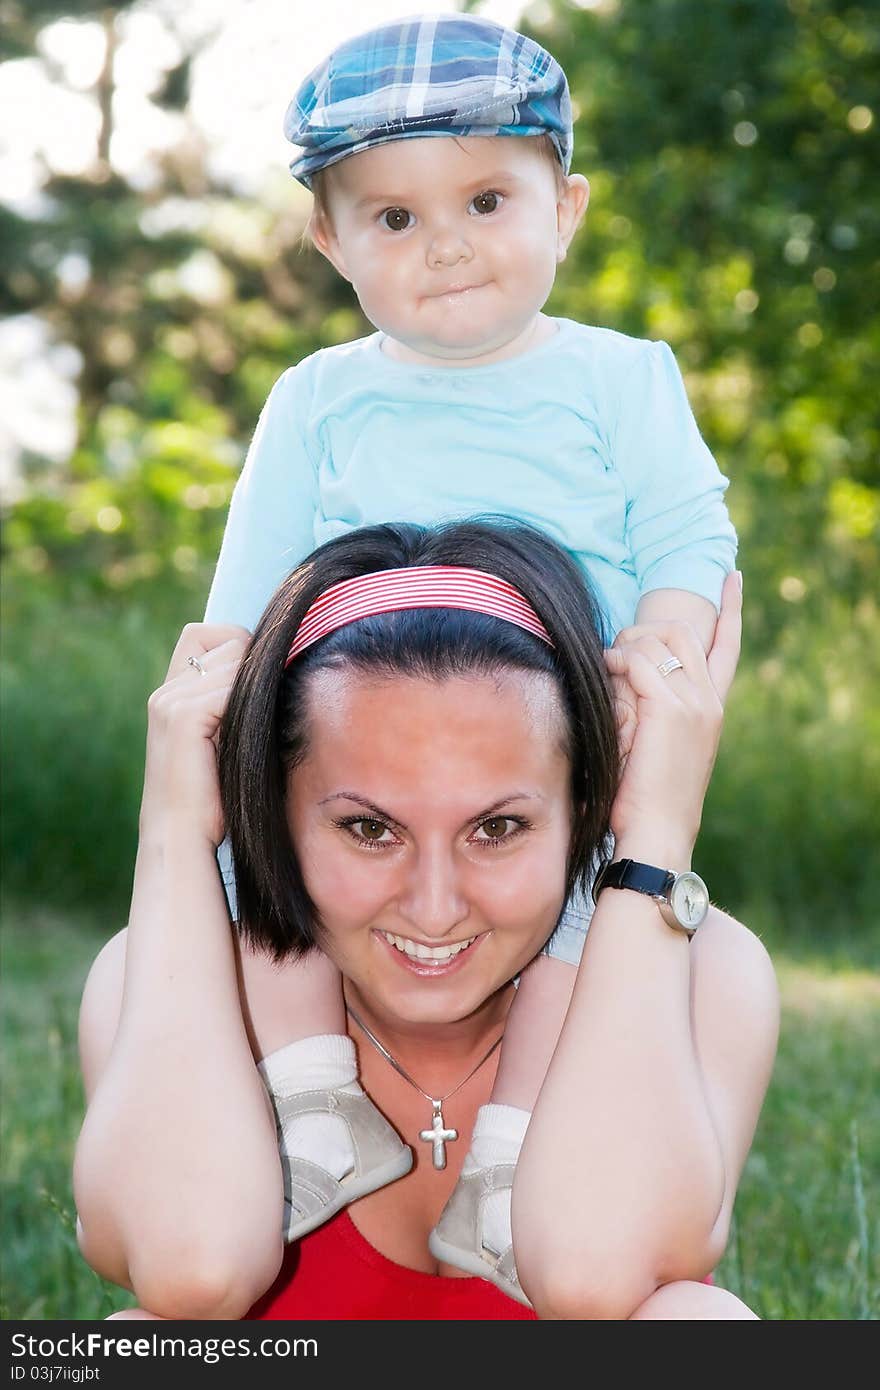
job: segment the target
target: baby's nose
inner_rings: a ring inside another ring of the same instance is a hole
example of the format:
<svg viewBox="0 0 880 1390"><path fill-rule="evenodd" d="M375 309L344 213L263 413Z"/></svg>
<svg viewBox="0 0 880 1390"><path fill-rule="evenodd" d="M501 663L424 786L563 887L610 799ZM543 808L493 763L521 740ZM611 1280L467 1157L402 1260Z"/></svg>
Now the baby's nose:
<svg viewBox="0 0 880 1390"><path fill-rule="evenodd" d="M451 229L447 229L434 235L428 247L428 263L431 268L454 265L472 258L473 252L468 240L458 232Z"/></svg>

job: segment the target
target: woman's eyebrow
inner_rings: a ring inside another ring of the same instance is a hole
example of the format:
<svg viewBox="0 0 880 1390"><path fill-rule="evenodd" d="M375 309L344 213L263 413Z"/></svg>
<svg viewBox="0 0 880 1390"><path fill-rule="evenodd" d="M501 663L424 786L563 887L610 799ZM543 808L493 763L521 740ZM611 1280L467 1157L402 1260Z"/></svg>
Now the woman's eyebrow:
<svg viewBox="0 0 880 1390"><path fill-rule="evenodd" d="M492 817L505 807L512 803L520 801L543 800L544 798L539 792L518 792L510 794L481 811L478 815L469 819L469 823L479 822Z"/></svg>
<svg viewBox="0 0 880 1390"><path fill-rule="evenodd" d="M333 800L340 799L350 800L367 810L374 818L381 820L398 829L405 829L402 823L374 803L354 792L345 790L340 790L320 800L318 804L322 806Z"/></svg>
<svg viewBox="0 0 880 1390"><path fill-rule="evenodd" d="M404 824L374 803L352 791L340 790L322 799L318 804L322 806L335 799L344 799L349 800L364 808L375 819L384 821L397 830L406 830ZM513 802L539 800L545 799L541 793L516 791L511 793L474 815L467 818L464 824L475 824L491 817Z"/></svg>

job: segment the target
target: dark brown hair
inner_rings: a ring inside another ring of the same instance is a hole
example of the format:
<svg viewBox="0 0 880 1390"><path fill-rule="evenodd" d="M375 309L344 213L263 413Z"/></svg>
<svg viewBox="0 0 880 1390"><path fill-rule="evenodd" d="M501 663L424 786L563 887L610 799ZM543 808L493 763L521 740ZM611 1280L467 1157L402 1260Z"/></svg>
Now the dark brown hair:
<svg viewBox="0 0 880 1390"><path fill-rule="evenodd" d="M322 545L291 574L268 603L234 683L220 732L219 757L222 802L234 860L240 929L252 944L271 950L277 958L303 953L315 944L319 919L304 884L286 820L285 794L289 771L305 756L308 744L305 695L312 675L328 668L440 680L459 675L492 676L507 670L536 671L556 680L565 721L565 744L570 759L573 818L566 888L588 887L590 868L607 832L619 771L616 728L604 659L601 612L576 561L541 531L503 518L482 518L432 527L395 523L359 529ZM284 670L285 659L302 618L313 601L333 584L366 573L428 565L459 565L486 571L511 583L532 606L553 639L553 648L523 629L495 616L450 609L416 609L364 618L322 638Z"/></svg>

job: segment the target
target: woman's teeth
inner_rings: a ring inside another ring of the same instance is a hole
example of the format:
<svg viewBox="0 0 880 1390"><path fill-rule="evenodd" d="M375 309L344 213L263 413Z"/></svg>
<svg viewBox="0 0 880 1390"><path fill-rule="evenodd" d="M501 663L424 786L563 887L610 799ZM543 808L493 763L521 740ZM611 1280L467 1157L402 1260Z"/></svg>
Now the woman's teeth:
<svg viewBox="0 0 880 1390"><path fill-rule="evenodd" d="M409 957L421 960L428 960L440 962L451 960L474 941L476 937L448 946L428 947L401 937L393 935L383 931L383 935L387 941Z"/></svg>

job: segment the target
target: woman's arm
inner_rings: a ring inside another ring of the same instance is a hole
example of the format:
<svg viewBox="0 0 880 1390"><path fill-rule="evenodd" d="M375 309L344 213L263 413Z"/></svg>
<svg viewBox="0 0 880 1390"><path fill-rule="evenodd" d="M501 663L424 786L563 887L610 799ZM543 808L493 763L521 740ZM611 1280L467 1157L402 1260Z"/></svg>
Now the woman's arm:
<svg viewBox="0 0 880 1390"><path fill-rule="evenodd" d="M722 1252L736 1185L750 1144L774 1056L778 1013L775 979L763 948L747 930L715 913L692 941L666 925L652 900L629 891L605 890L593 918L566 1021L523 1146L513 1193L513 1228L520 1280L542 1317L625 1318L663 1282L705 1277ZM730 580L708 669L696 634L684 628L632 629L609 659L616 674L626 674L637 693L639 723L615 807L616 856L680 870L688 867L720 730L722 700L733 676L739 640L739 602ZM672 651L686 668L664 679L655 668Z"/></svg>
<svg viewBox="0 0 880 1390"><path fill-rule="evenodd" d="M251 1054L239 1001L234 944L214 853L222 831L213 739L247 635L238 629L190 627L179 641L165 685L151 698L139 845L126 949L107 947L96 963L85 992L81 1020L81 1046L89 1103L75 1158L74 1183L83 1253L100 1274L133 1288L144 1308L168 1318L240 1317L273 1280L281 1259L282 1182L271 1110ZM186 664L190 654L200 657L205 676Z"/></svg>

